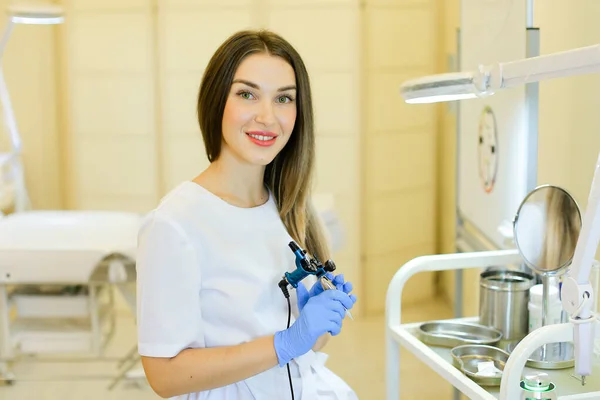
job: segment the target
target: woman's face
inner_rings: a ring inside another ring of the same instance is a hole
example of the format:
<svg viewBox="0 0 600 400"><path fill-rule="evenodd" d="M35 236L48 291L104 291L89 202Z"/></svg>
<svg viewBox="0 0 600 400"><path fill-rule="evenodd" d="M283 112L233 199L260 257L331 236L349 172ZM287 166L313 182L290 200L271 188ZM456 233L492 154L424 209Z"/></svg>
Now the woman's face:
<svg viewBox="0 0 600 400"><path fill-rule="evenodd" d="M222 151L230 153L239 160L245 163L264 166L270 163L284 147L288 141L293 130L297 114L296 103L296 84L294 70L286 61L279 57L261 53L251 55L244 59L236 71L232 85L225 106L222 123L223 143Z"/></svg>

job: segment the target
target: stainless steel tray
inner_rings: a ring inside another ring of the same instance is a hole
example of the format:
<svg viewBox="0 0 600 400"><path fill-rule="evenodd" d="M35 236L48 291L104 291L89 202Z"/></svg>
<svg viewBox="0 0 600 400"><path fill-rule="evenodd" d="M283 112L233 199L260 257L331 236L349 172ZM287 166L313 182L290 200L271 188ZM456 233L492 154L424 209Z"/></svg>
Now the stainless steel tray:
<svg viewBox="0 0 600 400"><path fill-rule="evenodd" d="M561 342L559 343L550 343L543 346L538 349L531 355L526 364L529 367L547 370L551 370L571 368L575 365L574 354L574 347L573 343L567 342Z"/></svg>
<svg viewBox="0 0 600 400"><path fill-rule="evenodd" d="M433 321L424 323L419 326L418 333L420 340L429 345L453 348L457 346L469 344L492 345L500 341L502 337L502 333L498 330L486 326L470 323L456 322Z"/></svg>
<svg viewBox="0 0 600 400"><path fill-rule="evenodd" d="M549 343L541 347L534 351L527 361L525 366L545 370L559 370L573 367L575 363L574 356L574 346L572 342L557 342L553 343ZM496 346L511 354L518 343L518 341L513 341L509 343L503 343L501 342Z"/></svg>
<svg viewBox="0 0 600 400"><path fill-rule="evenodd" d="M502 375L505 365L509 358L509 354L502 350L493 346L481 345L464 345L456 347L451 350L451 354L454 366L459 369L468 377L481 386L500 386ZM492 376L482 376L478 374L478 364L481 362L487 362L489 361L493 362L495 367L502 372Z"/></svg>

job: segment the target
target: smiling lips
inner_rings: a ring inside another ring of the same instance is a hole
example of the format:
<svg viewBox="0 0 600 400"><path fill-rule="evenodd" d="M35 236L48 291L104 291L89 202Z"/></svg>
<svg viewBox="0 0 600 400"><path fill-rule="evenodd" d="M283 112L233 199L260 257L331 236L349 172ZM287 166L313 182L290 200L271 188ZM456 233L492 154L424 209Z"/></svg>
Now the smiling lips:
<svg viewBox="0 0 600 400"><path fill-rule="evenodd" d="M251 141L260 146L266 147L270 146L274 144L278 135L272 132L258 131L251 131L245 133Z"/></svg>

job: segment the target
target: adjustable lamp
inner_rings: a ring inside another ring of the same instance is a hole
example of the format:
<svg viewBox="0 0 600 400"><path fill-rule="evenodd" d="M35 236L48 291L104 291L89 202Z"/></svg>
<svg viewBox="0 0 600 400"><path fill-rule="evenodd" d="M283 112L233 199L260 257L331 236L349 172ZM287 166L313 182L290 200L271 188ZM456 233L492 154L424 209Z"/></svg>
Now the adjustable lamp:
<svg viewBox="0 0 600 400"><path fill-rule="evenodd" d="M41 24L46 25L64 23L64 18L62 8L56 5L41 3L33 3L28 5L23 4L10 6L7 11L9 17L5 31L0 41L0 100L2 104L2 109L9 134L11 148L8 153L0 153L0 170L9 165L11 166L14 184L14 204L15 212L23 211L29 207L29 201L21 161L22 143L4 76L2 66L2 61L7 43L16 24Z"/></svg>

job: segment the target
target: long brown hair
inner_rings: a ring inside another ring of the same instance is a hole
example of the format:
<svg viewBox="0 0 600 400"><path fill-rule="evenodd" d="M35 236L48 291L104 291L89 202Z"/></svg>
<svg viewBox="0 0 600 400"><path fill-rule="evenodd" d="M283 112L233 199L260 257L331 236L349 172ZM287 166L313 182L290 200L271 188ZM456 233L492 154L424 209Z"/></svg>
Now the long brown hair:
<svg viewBox="0 0 600 400"><path fill-rule="evenodd" d="M323 262L329 258L329 250L320 224L310 200L315 154L315 142L312 101L309 77L305 66L300 56L290 43L275 33L263 30L258 31L247 30L236 33L227 39L217 50L209 62L203 76L199 91L197 111L208 159L211 163L220 156L222 137L222 122L225 106L235 73L238 67L245 58L252 54L262 53L280 57L294 69L297 89L297 116L292 134L287 144L271 163L266 166L264 182L273 195L281 218L290 236L309 252L316 256Z"/></svg>

